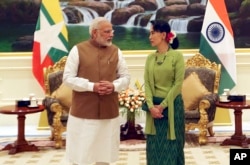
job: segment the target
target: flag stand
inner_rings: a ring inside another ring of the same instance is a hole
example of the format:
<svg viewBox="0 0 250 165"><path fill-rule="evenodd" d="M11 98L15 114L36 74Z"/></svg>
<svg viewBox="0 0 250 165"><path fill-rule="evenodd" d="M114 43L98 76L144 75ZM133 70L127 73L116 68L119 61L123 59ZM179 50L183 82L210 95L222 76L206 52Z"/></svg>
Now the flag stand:
<svg viewBox="0 0 250 165"><path fill-rule="evenodd" d="M46 130L50 129L49 126L47 116L47 112L45 109L42 113L41 111L39 122L38 127L37 129L40 130Z"/></svg>
<svg viewBox="0 0 250 165"><path fill-rule="evenodd" d="M216 108L216 112L214 121L214 125L217 126L231 126L232 124L230 116L229 109L221 108Z"/></svg>

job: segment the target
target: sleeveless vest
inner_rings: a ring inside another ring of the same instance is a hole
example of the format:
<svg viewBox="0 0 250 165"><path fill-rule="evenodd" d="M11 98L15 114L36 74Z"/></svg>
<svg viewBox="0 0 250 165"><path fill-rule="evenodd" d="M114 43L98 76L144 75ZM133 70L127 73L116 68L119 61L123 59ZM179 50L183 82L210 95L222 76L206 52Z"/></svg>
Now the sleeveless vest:
<svg viewBox="0 0 250 165"><path fill-rule="evenodd" d="M91 82L98 82L102 80L113 82L117 77L118 52L118 48L114 45L106 47L102 47L97 45L90 40L77 44L78 51L79 55L79 65L78 70L77 77L82 77L87 79ZM73 96L71 110L71 114L74 116L87 119L109 119L117 117L119 113L118 92L114 92L108 95L100 95L94 92L81 92L73 91Z"/></svg>

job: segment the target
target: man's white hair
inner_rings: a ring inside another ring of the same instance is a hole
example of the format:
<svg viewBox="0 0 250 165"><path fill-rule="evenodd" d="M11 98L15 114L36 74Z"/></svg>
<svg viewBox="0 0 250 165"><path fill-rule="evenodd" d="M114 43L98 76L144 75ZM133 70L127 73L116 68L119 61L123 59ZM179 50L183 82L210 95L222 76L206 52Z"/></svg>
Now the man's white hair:
<svg viewBox="0 0 250 165"><path fill-rule="evenodd" d="M90 24L89 29L89 34L91 35L93 30L96 29L100 28L98 27L100 22L107 21L109 21L104 17L98 17L94 19L93 20Z"/></svg>

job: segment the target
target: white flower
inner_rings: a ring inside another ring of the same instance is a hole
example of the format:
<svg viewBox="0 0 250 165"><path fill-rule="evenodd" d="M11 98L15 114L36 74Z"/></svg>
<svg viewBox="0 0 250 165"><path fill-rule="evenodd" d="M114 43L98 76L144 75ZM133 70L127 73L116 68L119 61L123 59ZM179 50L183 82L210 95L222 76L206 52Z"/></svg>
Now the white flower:
<svg viewBox="0 0 250 165"><path fill-rule="evenodd" d="M129 89L128 89L125 91L120 92L118 96L119 104L124 107L131 112L135 112L135 111L140 109L138 108L142 105L142 101L146 99L143 97L145 97L143 92L138 90L134 90L136 91Z"/></svg>

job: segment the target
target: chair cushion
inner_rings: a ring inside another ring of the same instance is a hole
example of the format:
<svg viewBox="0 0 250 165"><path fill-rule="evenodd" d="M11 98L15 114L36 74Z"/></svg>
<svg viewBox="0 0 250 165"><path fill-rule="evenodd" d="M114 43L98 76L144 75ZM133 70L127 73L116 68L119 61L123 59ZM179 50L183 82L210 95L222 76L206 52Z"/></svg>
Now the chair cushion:
<svg viewBox="0 0 250 165"><path fill-rule="evenodd" d="M68 108L70 108L72 101L72 89L68 87L68 86L63 83L63 84L60 85L59 88L52 93L52 97L58 99L60 103L64 106Z"/></svg>
<svg viewBox="0 0 250 165"><path fill-rule="evenodd" d="M185 120L189 119L190 120L194 120L198 121L200 118L200 113L198 109L194 109L196 110L189 111L185 111Z"/></svg>
<svg viewBox="0 0 250 165"><path fill-rule="evenodd" d="M198 76L201 82L206 88L208 91L213 92L214 92L214 85L216 74L216 72L214 70L206 68L207 67L188 67L187 69L186 67L185 74L185 78L189 76L192 72L195 72Z"/></svg>
<svg viewBox="0 0 250 165"><path fill-rule="evenodd" d="M185 110L190 111L188 110L193 110L197 109L200 99L205 95L210 93L206 88L201 82L198 76L195 72L193 72L183 81L182 90L182 94L184 102L184 106Z"/></svg>
<svg viewBox="0 0 250 165"><path fill-rule="evenodd" d="M61 70L59 71L53 72L48 74L48 82L47 82L49 86L50 96L56 89L60 88L59 87L62 83L63 71Z"/></svg>

